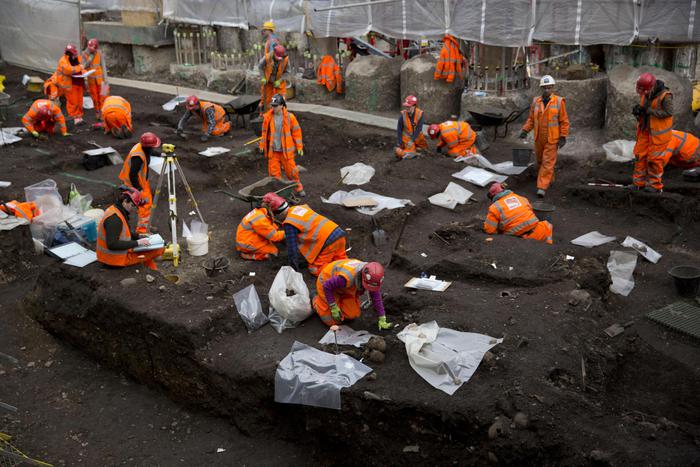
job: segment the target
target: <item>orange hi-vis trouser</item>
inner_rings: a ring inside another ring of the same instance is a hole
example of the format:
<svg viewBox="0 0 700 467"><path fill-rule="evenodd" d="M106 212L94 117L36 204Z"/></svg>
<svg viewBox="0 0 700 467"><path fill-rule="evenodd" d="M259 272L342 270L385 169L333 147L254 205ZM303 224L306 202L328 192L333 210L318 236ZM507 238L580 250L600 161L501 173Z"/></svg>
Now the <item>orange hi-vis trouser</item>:
<svg viewBox="0 0 700 467"><path fill-rule="evenodd" d="M533 230L527 233L522 235L522 238L531 239L545 242L550 245L553 244L553 227L551 223L547 221L539 221L535 226Z"/></svg>
<svg viewBox="0 0 700 467"><path fill-rule="evenodd" d="M94 109L97 115L99 116L105 99L107 96L102 95L101 91L103 80L100 78L96 79L92 79L88 78L88 90L94 105Z"/></svg>
<svg viewBox="0 0 700 467"><path fill-rule="evenodd" d="M130 251L127 253L126 262L125 266L129 266L138 264L142 264L146 267L152 270L158 270L157 264L155 263L154 259L163 255L164 251L164 248L159 248L159 249L140 252L136 252Z"/></svg>
<svg viewBox="0 0 700 467"><path fill-rule="evenodd" d="M542 131L539 138L535 141L534 146L537 163L539 168L537 182L537 188L540 189L547 190L555 178L554 170L557 159L557 155L558 147L557 143L548 143L547 140L548 136L546 132Z"/></svg>
<svg viewBox="0 0 700 467"><path fill-rule="evenodd" d="M308 265L308 269L311 274L315 276L319 275L324 266L334 261L348 258L346 251L346 238L343 236L321 250L321 251L313 262Z"/></svg>
<svg viewBox="0 0 700 467"><path fill-rule="evenodd" d="M77 118L82 118L84 114L83 105L84 86L76 84L74 79L72 86L64 92L66 100L66 112L70 117Z"/></svg>
<svg viewBox="0 0 700 467"><path fill-rule="evenodd" d="M298 192L303 190L303 186L300 181L299 174L299 168L297 167L293 153L288 156L284 153L280 151L271 151L268 160L268 172L269 176L281 179L281 169L284 169L285 175L289 180L297 183L296 191Z"/></svg>
<svg viewBox="0 0 700 467"><path fill-rule="evenodd" d="M280 84L280 87L276 88L274 86L274 81L271 82L269 81L265 84L261 86L261 98L263 101L262 113L270 109L270 102L272 97L276 94L281 94L286 100L286 81L283 79Z"/></svg>
<svg viewBox="0 0 700 467"><path fill-rule="evenodd" d="M420 133L415 141L411 141L410 137L402 135L402 143L401 148L407 153L411 153L415 155L418 148L423 149L428 147L426 139L423 133Z"/></svg>
<svg viewBox="0 0 700 467"><path fill-rule="evenodd" d="M146 201L143 205L138 207L138 221L136 229L136 233L146 233L149 231L151 211L153 202L153 198L149 183L148 182L142 185L141 197Z"/></svg>
<svg viewBox="0 0 700 467"><path fill-rule="evenodd" d="M132 122L129 114L121 109L112 108L105 111L102 116L104 127L104 132L107 133L114 129L120 129L124 126L129 132L133 132Z"/></svg>
<svg viewBox="0 0 700 467"><path fill-rule="evenodd" d="M666 145L662 147L652 144L650 131L639 131L637 135L637 141L635 147L635 162L633 176L633 181L634 185L641 188L645 187L648 181L649 185L658 190L663 189L662 177L666 161L664 156Z"/></svg>
<svg viewBox="0 0 700 467"><path fill-rule="evenodd" d="M354 288L343 289L339 292L334 292L334 296L336 303L341 310L344 320L351 320L360 317L361 313L361 307L359 299ZM317 280L316 287L317 293L312 302L314 310L319 316L324 324L329 326L342 324L342 320L337 322L332 318L329 305L326 299L321 280Z"/></svg>

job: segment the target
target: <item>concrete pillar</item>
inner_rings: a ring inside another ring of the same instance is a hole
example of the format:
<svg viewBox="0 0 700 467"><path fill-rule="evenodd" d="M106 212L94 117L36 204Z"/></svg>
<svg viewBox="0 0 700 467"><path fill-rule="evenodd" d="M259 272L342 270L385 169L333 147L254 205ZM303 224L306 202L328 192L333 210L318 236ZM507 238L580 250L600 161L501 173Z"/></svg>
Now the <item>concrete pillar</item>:
<svg viewBox="0 0 700 467"><path fill-rule="evenodd" d="M134 65L134 69L137 74L144 74L162 72L169 72L170 63L175 62L175 58L174 47L170 46L154 48L153 47L132 45L132 49Z"/></svg>

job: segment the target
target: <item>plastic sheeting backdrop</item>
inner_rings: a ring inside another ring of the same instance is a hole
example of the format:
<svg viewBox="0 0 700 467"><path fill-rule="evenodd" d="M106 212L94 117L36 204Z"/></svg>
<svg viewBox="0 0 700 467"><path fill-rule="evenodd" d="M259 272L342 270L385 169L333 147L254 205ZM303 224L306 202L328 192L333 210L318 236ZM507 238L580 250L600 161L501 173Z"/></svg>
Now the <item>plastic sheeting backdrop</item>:
<svg viewBox="0 0 700 467"><path fill-rule="evenodd" d="M3 2L2 15L0 15L0 52L4 60L12 64L43 71L54 71L66 45L69 41L77 45L79 37L79 24L80 18L78 0L18 0Z"/></svg>
<svg viewBox="0 0 700 467"><path fill-rule="evenodd" d="M192 23L245 27L249 24L259 27L271 18L275 23L278 31L302 32L306 29L312 31L315 37L344 37L360 35L374 31L393 37L412 39L440 39L446 32L466 40L501 46L517 46L528 45L534 40L552 41L563 44L630 44L637 36L641 39L656 38L662 41L679 42L700 41L700 25L696 19L700 13L695 0L537 0L397 0L391 3L319 11L315 8L336 7L356 3L360 0L164 0L164 16L173 20ZM126 0L88 0L89 3L122 3Z"/></svg>

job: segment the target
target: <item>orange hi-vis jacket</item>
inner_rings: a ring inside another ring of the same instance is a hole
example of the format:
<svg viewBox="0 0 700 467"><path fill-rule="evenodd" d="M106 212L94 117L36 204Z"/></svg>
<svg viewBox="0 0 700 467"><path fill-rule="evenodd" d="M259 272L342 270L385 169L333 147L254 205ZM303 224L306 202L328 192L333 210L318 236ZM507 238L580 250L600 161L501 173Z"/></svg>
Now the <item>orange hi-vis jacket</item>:
<svg viewBox="0 0 700 467"><path fill-rule="evenodd" d="M272 53L265 53L265 61L264 78L269 82L273 82L281 79L283 75L287 68L289 60L288 56L285 56L282 60L278 61L277 71L275 75L276 76L272 76L273 62L277 61Z"/></svg>
<svg viewBox="0 0 700 467"><path fill-rule="evenodd" d="M215 126L211 134L213 136L219 136L224 134L230 130L230 123L226 119L226 111L220 105L205 101L200 101L200 110L198 114L202 122L202 130L206 135L209 130L209 123L206 116L206 111L210 108L214 108L214 114Z"/></svg>
<svg viewBox="0 0 700 467"><path fill-rule="evenodd" d="M434 79L439 80L444 79L447 83L452 83L456 77L461 77L463 72L464 57L461 53L457 40L452 36L448 34L443 39L443 44L434 74Z"/></svg>
<svg viewBox="0 0 700 467"><path fill-rule="evenodd" d="M342 259L330 263L324 267L318 277L317 283L321 285L319 295L325 299L325 295L323 292L322 284L333 277L340 275L346 280L347 287L341 289L343 293L352 293L357 294L358 290L356 286L360 283L359 274L366 263L356 259Z"/></svg>
<svg viewBox="0 0 700 467"><path fill-rule="evenodd" d="M438 148L447 146L448 150L448 155L455 157L465 156L468 151L473 153L477 152L474 146L476 139L476 134L468 123L459 121L447 121L440 124L440 139L438 143Z"/></svg>
<svg viewBox="0 0 700 467"><path fill-rule="evenodd" d="M236 250L239 251L244 259L256 259L255 253L272 254L278 254L278 248L273 244L281 241L285 239L285 234L284 230L278 228L270 217L266 208L258 208L249 212L242 220L237 229L236 236Z"/></svg>
<svg viewBox="0 0 700 467"><path fill-rule="evenodd" d="M545 108L541 95L534 98L530 108L528 119L523 126L523 131L530 132L534 127L534 137L536 141L540 141L540 134L546 139L545 143L554 144L558 143L560 137L567 137L569 133L569 128L570 124L565 104L565 98L552 94Z"/></svg>
<svg viewBox="0 0 700 467"><path fill-rule="evenodd" d="M117 215L122 223L122 228L120 233L119 240L123 241L127 241L132 239L128 223L122 214L116 206L112 205L106 211L98 226L98 231L96 249L97 260L102 263L113 266L127 266L129 261L127 261L129 250L111 250L107 247L106 236L106 230L104 226L104 221L112 215Z"/></svg>
<svg viewBox="0 0 700 467"><path fill-rule="evenodd" d="M551 245L552 242L552 225L546 221L540 221L535 215L527 198L518 195L509 190L505 190L493 197L493 202L490 207L483 228L486 233L491 234L499 233L544 241Z"/></svg>
<svg viewBox="0 0 700 467"><path fill-rule="evenodd" d="M129 176L131 167L132 158L137 157L142 158L142 165L138 175L139 182L141 185L140 190L149 190L150 186L148 183L148 170L149 170L147 158L140 143L136 143L130 151L125 160L119 175L119 179L127 186L133 186Z"/></svg>
<svg viewBox="0 0 700 467"><path fill-rule="evenodd" d="M35 131L35 125L39 122L38 117L38 112L40 107L48 107L51 113L53 122L58 126L59 130L62 134L66 134L67 130L65 118L59 106L49 99L37 99L32 105L27 113L22 117L22 123L29 133Z"/></svg>
<svg viewBox="0 0 700 467"><path fill-rule="evenodd" d="M282 111L283 115L282 121L283 125L281 139L282 153L287 157L294 157L295 150L299 151L303 150L302 133L298 122L294 114L289 112L285 106ZM270 109L264 114L262 133L262 137L259 143L259 148L263 150L265 157L269 157L273 151L273 141L275 133L274 109Z"/></svg>
<svg viewBox="0 0 700 467"><path fill-rule="evenodd" d="M663 118L659 118L649 114L649 128L643 129L641 123L641 118L637 125L638 141L640 134L649 133L650 139L648 149L648 155L651 157L660 157L671 139L671 133L673 125L673 116ZM665 88L662 92L651 101L650 106L651 110L657 110L661 108L663 99L672 93ZM645 107L647 103L647 96L643 94L640 98L640 106Z"/></svg>
<svg viewBox="0 0 700 467"><path fill-rule="evenodd" d="M80 64L75 66L71 65L67 55L64 54L59 61L55 74L60 94L64 94L70 90L73 84L72 76L76 74L80 74L83 72L83 68Z"/></svg>
<svg viewBox="0 0 700 467"><path fill-rule="evenodd" d="M55 99L59 96L59 92L57 84L57 78L55 72L44 82L44 94L50 99Z"/></svg>
<svg viewBox="0 0 700 467"><path fill-rule="evenodd" d="M299 230L298 239L298 247L299 251L306 259L309 264L313 263L323 248L326 241L331 234L339 225L312 210L308 205L299 205L290 208L283 224L288 224Z"/></svg>
<svg viewBox="0 0 700 467"><path fill-rule="evenodd" d="M700 139L689 133L675 130L673 130L671 138L665 151L664 158L666 163L671 162L671 164L683 167L692 167L700 165Z"/></svg>
<svg viewBox="0 0 700 467"><path fill-rule="evenodd" d="M88 76L88 81L94 80L99 84L105 75L104 64L102 60L102 53L98 50L95 51L92 61L90 62L90 54L86 49L82 54L81 58L85 71L95 70L95 72Z"/></svg>
<svg viewBox="0 0 700 467"><path fill-rule="evenodd" d="M33 218L40 214L35 203L33 202L19 202L15 200L4 203L0 201L0 210L10 215L27 220L27 221L31 222Z"/></svg>
<svg viewBox="0 0 700 467"><path fill-rule="evenodd" d="M333 56L329 55L322 56L322 58L317 71L317 84L326 86L326 88L330 93L334 90L339 94L343 92L343 83L341 71Z"/></svg>
<svg viewBox="0 0 700 467"><path fill-rule="evenodd" d="M131 108L130 104L127 100L120 96L108 96L103 103L101 111L105 126L105 131L108 131L112 119L109 115L114 114L114 120L119 123L125 123L127 127L130 131L133 131Z"/></svg>

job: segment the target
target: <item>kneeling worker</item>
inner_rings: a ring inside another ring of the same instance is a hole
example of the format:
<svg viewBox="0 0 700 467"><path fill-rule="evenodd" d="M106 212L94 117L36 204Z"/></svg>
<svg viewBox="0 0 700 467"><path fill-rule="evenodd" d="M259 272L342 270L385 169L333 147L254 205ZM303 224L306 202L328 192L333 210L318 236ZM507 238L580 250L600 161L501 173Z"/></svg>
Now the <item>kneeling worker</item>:
<svg viewBox="0 0 700 467"><path fill-rule="evenodd" d="M329 326L340 324L344 321L358 318L361 313L360 298L367 290L378 317L378 330L391 329L392 323L387 323L381 292L381 287L384 277L384 268L380 263L374 262L367 263L354 259L344 259L327 264L318 276L316 286L318 294L313 298L313 308L324 323Z"/></svg>
<svg viewBox="0 0 700 467"><path fill-rule="evenodd" d="M663 189L663 185L662 178L665 166L668 164L684 169L688 169L700 166L700 139L689 133L675 130L672 130L672 134L667 146L659 158L650 158L650 160L655 159L655 167L657 171L653 187L659 191Z"/></svg>
<svg viewBox="0 0 700 467"><path fill-rule="evenodd" d="M32 105L29 110L22 118L22 123L26 130L35 137L39 137L40 132L50 134L55 132L59 132L64 136L68 136L65 118L59 106L51 100L47 99L37 99Z"/></svg>
<svg viewBox="0 0 700 467"><path fill-rule="evenodd" d="M129 102L121 96L109 96L103 100L101 112L103 122L104 134L111 133L114 137L122 139L131 137L133 133L131 107Z"/></svg>
<svg viewBox="0 0 700 467"><path fill-rule="evenodd" d="M423 124L423 111L418 108L418 99L412 95L408 95L402 105L407 108L402 111L397 124L397 145L395 153L398 158L403 159L416 157L418 148L423 149L427 148L427 143L425 137L422 132Z"/></svg>
<svg viewBox="0 0 700 467"><path fill-rule="evenodd" d="M275 213L276 217L283 222L287 247L289 264L296 270L300 269L300 262L299 253L303 256L308 264L309 273L317 277L324 266L334 261L347 258L345 232L334 222L315 212L307 205L294 206L290 208L283 203ZM279 195L269 192L266 197Z"/></svg>
<svg viewBox="0 0 700 467"><path fill-rule="evenodd" d="M236 249L243 259L260 261L267 260L272 256L278 256L279 250L275 244L284 240L285 236L284 230L278 228L274 221L273 214L279 212L284 212L288 207L287 202L281 197L273 193L267 193L263 198L262 206L251 211L243 218L237 229L236 236Z"/></svg>
<svg viewBox="0 0 700 467"><path fill-rule="evenodd" d="M482 229L489 234L506 234L541 241L552 244L553 227L549 221L541 221L536 217L528 200L504 188L502 184L495 182L489 186L488 197L492 202Z"/></svg>
<svg viewBox="0 0 700 467"><path fill-rule="evenodd" d="M147 267L153 270L158 270L154 258L161 256L165 248L159 248L141 252L134 252L132 248L150 246L149 238L140 238L134 241L135 235L129 228L129 213L134 213L143 202L139 191L131 187L123 187L119 202L108 208L99 224L96 252L98 261L109 266L122 267L143 263Z"/></svg>
<svg viewBox="0 0 700 467"><path fill-rule="evenodd" d="M448 121L438 124L431 124L427 132L431 139L439 139L437 146L438 152L442 152L446 146L447 155L455 158L475 154L477 153L477 149L474 145L476 141L476 133L467 122L457 121Z"/></svg>
<svg viewBox="0 0 700 467"><path fill-rule="evenodd" d="M31 223L34 217L38 216L40 213L35 203L33 202L19 202L14 200L7 202L0 202L0 211L4 212L9 215L24 219Z"/></svg>
<svg viewBox="0 0 700 467"><path fill-rule="evenodd" d="M192 115L196 115L202 121L202 132L201 141L206 142L210 136L222 136L229 132L231 125L226 112L220 105L205 101L201 101L195 96L189 96L185 102L186 111L178 123L177 132L178 136L184 136L184 129L189 119Z"/></svg>

